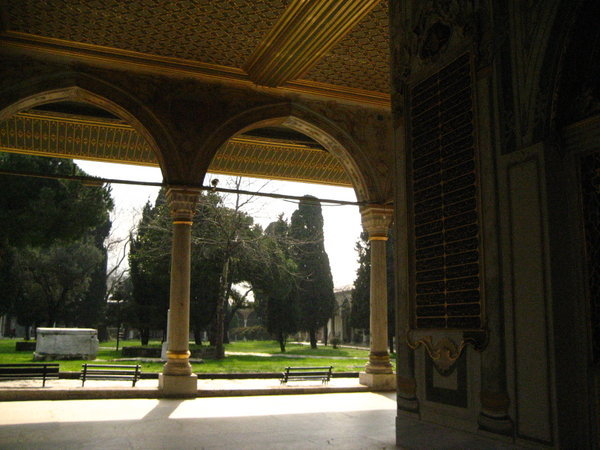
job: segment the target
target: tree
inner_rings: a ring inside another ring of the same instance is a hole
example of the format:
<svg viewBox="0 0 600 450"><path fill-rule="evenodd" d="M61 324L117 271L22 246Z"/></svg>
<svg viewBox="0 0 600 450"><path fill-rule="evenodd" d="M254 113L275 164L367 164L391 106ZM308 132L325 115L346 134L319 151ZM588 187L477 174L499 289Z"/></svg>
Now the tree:
<svg viewBox="0 0 600 450"><path fill-rule="evenodd" d="M268 331L274 336L279 343L281 351L285 352L287 337L298 330L298 313L296 277L297 266L291 258L288 236L289 226L280 214L277 221L270 224L265 231L266 238L263 242L265 249L265 255L268 255L268 262L255 270L255 276L251 279L254 290L255 300L259 314Z"/></svg>
<svg viewBox="0 0 600 450"><path fill-rule="evenodd" d="M113 206L109 189L98 186L84 186L81 182L63 180L0 175L0 246L48 246L57 240L70 241L80 239L88 230L106 222ZM0 153L0 169L18 172L32 172L48 175L86 175L71 160Z"/></svg>
<svg viewBox="0 0 600 450"><path fill-rule="evenodd" d="M352 328L363 329L368 331L370 326L369 322L370 312L370 270L371 266L370 259L370 247L368 243L368 233L362 232L360 236L360 240L356 242L355 248L358 254L358 261L359 265L351 296L351 313L350 318Z"/></svg>
<svg viewBox="0 0 600 450"><path fill-rule="evenodd" d="M127 273L114 284L112 296L111 300L107 302L107 314L106 321L107 325L117 327L117 351L122 333L121 328L126 321L126 318L135 316L135 312L131 312L135 307L133 297L133 287L131 278Z"/></svg>
<svg viewBox="0 0 600 450"><path fill-rule="evenodd" d="M219 232L218 209L223 208L221 196L213 192L207 192L200 195L197 207L197 211L192 230L191 280L190 299L190 323L196 343L200 344L203 331L209 328L215 317L220 291L220 278L223 268L223 263L216 236ZM212 338L214 344L214 332Z"/></svg>
<svg viewBox="0 0 600 450"><path fill-rule="evenodd" d="M29 311L37 311L36 315L41 318L38 323L44 323L48 326L55 326L60 323L68 325L74 324L75 320L74 313L89 287L93 272L102 260L101 252L90 242L83 240L64 245L53 245L44 249L32 247L21 249L17 255L17 265L20 276L20 289L26 308L17 309L22 313L18 320L24 325L31 324L31 315Z"/></svg>
<svg viewBox="0 0 600 450"><path fill-rule="evenodd" d="M224 357L223 344L226 340L226 326L237 309L244 305L244 300L231 302L233 285L245 279L249 260L255 250L252 242L261 237L262 229L253 225L253 219L241 210L245 203L237 200L233 209L225 207L219 195L212 191L200 195L192 229L190 304L190 323L197 343L201 343L201 332L212 323L215 329L212 335L212 342L217 345L217 356ZM147 343L150 329L164 327L169 301L171 246L171 219L164 191L160 191L154 206L148 203L145 207L134 238L131 243L130 258L130 271L133 287L135 326L139 329L143 344Z"/></svg>
<svg viewBox="0 0 600 450"><path fill-rule="evenodd" d="M16 257L22 262L25 253L34 259L39 254L42 258L33 262L42 265L51 257L57 258L60 246L88 245L90 233L97 227L107 224L109 213L113 206L109 188L98 186L84 186L81 182L56 179L0 175L0 188L3 194L0 198L0 287L3 293L0 303L0 313L15 313L28 324L40 321L33 315L38 310L34 304L43 293L34 295L34 283L29 273L20 273L19 268L26 270L27 265L16 264ZM19 173L36 173L44 175L86 175L71 160L0 153L0 168ZM60 320L80 322L76 316L60 316ZM48 320L47 311L43 311L41 316ZM92 311L88 304L83 310ZM104 281L98 280L99 287ZM77 306L71 302L70 307Z"/></svg>
<svg viewBox="0 0 600 450"><path fill-rule="evenodd" d="M169 300L171 252L171 232L170 215L166 203L165 192L161 189L153 206L148 202L145 206L135 235L131 241L129 257L130 272L133 294L133 302L128 319L129 323L140 331L141 345L148 345L151 330L156 328L166 330L166 323Z"/></svg>
<svg viewBox="0 0 600 450"><path fill-rule="evenodd" d="M363 232L355 246L359 256L358 260L359 266L352 293L352 300L350 318L352 327L362 329L370 332L370 283L371 257L370 246L367 232ZM386 243L387 275L387 296L388 300L387 304L388 316L388 344L391 352L394 352L393 343L393 339L395 335L395 324L394 287L395 279L393 255L393 238L391 235Z"/></svg>
<svg viewBox="0 0 600 450"><path fill-rule="evenodd" d="M299 279L298 288L299 319L300 328L309 332L311 348L316 348L317 344L316 335L318 329L326 325L334 310L335 304L332 279L328 256L324 249L323 228L323 220L320 202L313 196L304 196L300 201L298 208L292 215L290 227L290 237L294 239L295 243L292 255L297 266Z"/></svg>
<svg viewBox="0 0 600 450"><path fill-rule="evenodd" d="M219 279L219 287L214 324L215 328L214 339L217 360L224 357L224 345L226 338L226 319L228 312L233 285L247 280L247 267L252 265L251 261L258 257L257 252L261 247L255 244L262 238L262 228L253 225L253 218L241 210L252 200L253 196L243 201L240 195L236 193L233 208L224 207L216 208L213 212L213 228L214 232L210 238L204 240L204 244L212 248L212 252L216 252L221 262L221 273ZM239 190L241 183L241 178L237 177L234 183L234 187Z"/></svg>
<svg viewBox="0 0 600 450"><path fill-rule="evenodd" d="M97 328L99 331L99 338L103 341L107 339L105 327L102 327L106 313L107 269L108 252L105 243L111 227L111 223L108 219L106 222L98 226L89 233L89 243L95 247L100 253L100 260L91 274L89 286L84 296L81 297L81 300L73 305L73 321L76 325L91 328Z"/></svg>

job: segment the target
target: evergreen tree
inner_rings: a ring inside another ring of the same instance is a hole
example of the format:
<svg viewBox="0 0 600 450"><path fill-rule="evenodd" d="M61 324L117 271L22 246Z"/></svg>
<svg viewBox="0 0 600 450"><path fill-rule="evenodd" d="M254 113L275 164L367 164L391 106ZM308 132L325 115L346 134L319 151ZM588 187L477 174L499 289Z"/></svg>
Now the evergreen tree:
<svg viewBox="0 0 600 450"><path fill-rule="evenodd" d="M196 344L201 344L202 333L209 328L215 317L220 286L219 281L222 269L222 260L215 237L218 232L218 222L215 216L217 209L223 207L221 198L218 194L211 192L201 194L198 202L197 211L192 230L191 280L190 297L190 325L193 332Z"/></svg>
<svg viewBox="0 0 600 450"><path fill-rule="evenodd" d="M318 329L326 325L328 320L332 317L335 306L332 277L328 257L324 249L323 226L323 219L320 202L313 196L304 196L301 200L297 209L292 215L290 227L290 236L295 242L293 254L293 258L297 266L299 279L298 284L299 325L302 330L308 331L310 338L311 348L316 348L317 344L316 336Z"/></svg>
<svg viewBox="0 0 600 450"><path fill-rule="evenodd" d="M358 259L359 267L358 267L351 296L351 314L350 319L352 328L361 329L368 331L370 326L369 320L370 316L370 247L368 241L368 233L362 232L360 236L360 240L356 242L355 248L358 254Z"/></svg>
<svg viewBox="0 0 600 450"><path fill-rule="evenodd" d="M77 305L86 294L94 271L99 264L102 258L101 252L90 242L84 240L66 244L59 244L43 249L33 247L19 250L17 258L17 264L20 281L20 292L25 308L18 308L19 316L19 322L23 325L32 325L30 311L35 310L38 324L42 323L48 326L65 325L70 326L77 325L73 313L77 309Z"/></svg>
<svg viewBox="0 0 600 450"><path fill-rule="evenodd" d="M89 230L107 221L109 212L113 207L110 190L102 187L84 186L80 181L73 181L4 175L0 176L0 245L23 246L37 247L50 245L58 240L71 241L79 239ZM16 172L30 172L48 175L86 175L71 160L43 157L0 153L0 168Z"/></svg>
<svg viewBox="0 0 600 450"><path fill-rule="evenodd" d="M370 283L371 257L370 246L367 232L362 232L360 238L356 245L356 249L359 256L358 260L359 264L352 294L352 300L350 317L351 327L361 329L370 332ZM395 296L394 285L395 279L393 255L393 237L390 237L386 243L387 275L387 295L388 300L387 304L388 316L388 336L390 352L394 352L393 345L393 339L395 335L395 311L394 302Z"/></svg>
<svg viewBox="0 0 600 450"><path fill-rule="evenodd" d="M280 214L277 221L270 224L265 231L266 238L263 242L264 253L269 259L256 270L252 282L258 312L267 329L279 343L281 351L285 353L285 347L288 336L298 330L298 293L295 280L296 265L290 256L290 250L288 236L288 224Z"/></svg>
<svg viewBox="0 0 600 450"><path fill-rule="evenodd" d="M169 305L171 250L170 216L166 203L165 192L161 188L154 207L148 202L144 207L136 236L132 239L129 257L130 274L133 290L133 307L129 310L133 315L128 318L131 325L139 330L142 345L148 344L151 329L161 329L166 330L167 313Z"/></svg>
<svg viewBox="0 0 600 450"><path fill-rule="evenodd" d="M56 316L49 320L46 309L41 312L41 319L33 315L38 309L35 304L41 297L33 293L35 284L27 271L37 263L48 276L48 284L60 284L61 274L48 275L50 269L42 266L53 258L58 261L61 246L77 252L80 246L89 244L89 237L94 229L108 223L109 213L113 206L109 188L98 186L84 186L81 182L56 179L0 175L0 189L3 194L0 199L0 289L3 294L0 298L0 313L16 313L22 324L46 321L52 324L57 321L81 324L77 316L59 310L51 314ZM70 160L53 158L0 153L0 168L19 173L36 173L44 175L87 175ZM69 299L69 313L73 312L78 303L84 303L85 293L79 292L81 284L77 281L69 296L78 291L78 300ZM61 261L65 266L65 275L71 272L76 262ZM17 264L17 260L22 263L25 254L39 259L28 264ZM83 310L94 311L95 305L86 305ZM94 260L95 251L90 253L90 261ZM105 279L98 281L98 285L105 283ZM37 284L40 289L50 287ZM96 266L93 270L98 270L101 278L100 268ZM89 286L89 280L82 284Z"/></svg>

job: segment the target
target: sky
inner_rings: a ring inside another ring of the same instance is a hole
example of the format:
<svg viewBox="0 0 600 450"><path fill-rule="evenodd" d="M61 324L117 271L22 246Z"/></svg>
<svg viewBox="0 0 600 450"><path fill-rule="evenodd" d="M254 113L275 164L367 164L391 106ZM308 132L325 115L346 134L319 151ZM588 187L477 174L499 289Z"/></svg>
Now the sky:
<svg viewBox="0 0 600 450"><path fill-rule="evenodd" d="M346 206L322 204L324 227L325 248L329 258L335 289L353 285L358 265L355 244L362 230L358 206ZM154 203L159 187L115 184L111 186L115 209L113 213L113 229L110 237L122 237L127 235L141 217L142 208L147 201ZM244 177L241 189L247 190L300 196L309 194L322 199L330 199L350 201L356 201L354 190L350 188L303 183L259 179ZM89 161L75 160L76 164L90 175L104 178L156 182L162 182L161 170L157 168ZM245 211L255 219L264 228L281 214L289 221L293 212L297 209L297 201L255 197ZM219 179L218 188L233 188L232 177L209 174L203 184L208 185L213 177ZM228 197L233 201L232 194Z"/></svg>

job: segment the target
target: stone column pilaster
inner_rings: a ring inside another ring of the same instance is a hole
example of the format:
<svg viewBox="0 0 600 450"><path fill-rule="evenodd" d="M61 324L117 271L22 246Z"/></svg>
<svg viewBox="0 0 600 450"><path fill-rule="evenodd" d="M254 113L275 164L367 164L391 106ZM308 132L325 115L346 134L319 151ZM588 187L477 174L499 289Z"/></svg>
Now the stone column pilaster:
<svg viewBox="0 0 600 450"><path fill-rule="evenodd" d="M194 189L184 188L169 188L167 192L167 199L171 212L173 223L170 299L170 308L168 330L168 336L167 361L159 378L159 388L165 396L194 396L197 391L197 377L192 372L189 360L190 284L191 252L191 231L196 203L198 199L199 191Z"/></svg>
<svg viewBox="0 0 600 450"><path fill-rule="evenodd" d="M388 342L387 291L387 271L386 242L388 238L388 232L392 219L393 210L389 207L379 206L365 207L361 211L363 225L369 236L371 256L370 295L370 348L369 361L366 366L365 372L360 374L360 383L378 389L393 389L395 385L395 378L390 360L387 346Z"/></svg>

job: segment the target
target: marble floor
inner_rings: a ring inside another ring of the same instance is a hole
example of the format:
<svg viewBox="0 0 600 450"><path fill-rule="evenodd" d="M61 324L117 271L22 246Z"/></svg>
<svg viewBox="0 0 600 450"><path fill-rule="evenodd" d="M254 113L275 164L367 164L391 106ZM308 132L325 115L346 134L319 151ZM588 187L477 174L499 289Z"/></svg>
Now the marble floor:
<svg viewBox="0 0 600 450"><path fill-rule="evenodd" d="M0 402L0 448L5 449L195 449L314 449L331 447L349 449L372 449L395 448L395 393L350 393L202 398L186 400L144 399L30 401ZM511 447L498 441L489 440L484 437L406 419L401 424L404 448L461 448L502 449Z"/></svg>

